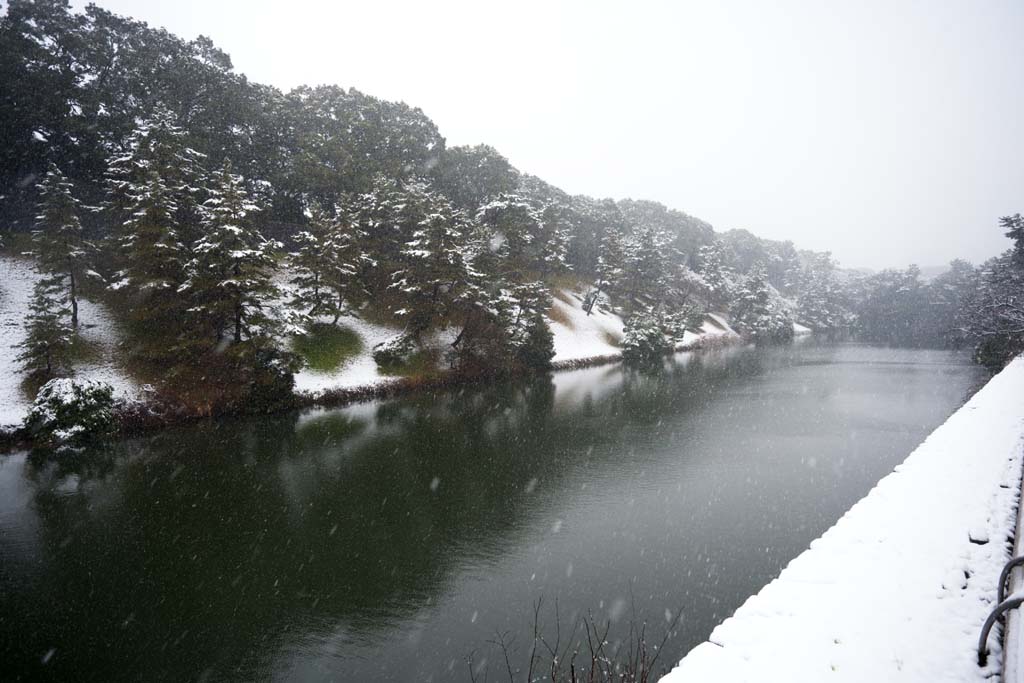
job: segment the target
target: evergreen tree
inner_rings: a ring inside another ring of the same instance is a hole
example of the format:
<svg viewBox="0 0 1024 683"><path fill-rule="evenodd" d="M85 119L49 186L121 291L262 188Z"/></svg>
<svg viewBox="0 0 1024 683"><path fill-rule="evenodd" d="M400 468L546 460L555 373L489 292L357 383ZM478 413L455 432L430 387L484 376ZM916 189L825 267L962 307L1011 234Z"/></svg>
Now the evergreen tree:
<svg viewBox="0 0 1024 683"><path fill-rule="evenodd" d="M197 214L195 203L201 179L200 155L185 144L185 133L174 123L174 115L166 108L158 107L152 118L143 122L128 139L123 153L111 157L108 169L108 209L122 219L119 232L115 239L120 267L112 288L127 290L131 296L132 310L138 321L158 324L153 328L179 331L186 301L177 294L186 277L185 269L190 257L186 235L193 232Z"/></svg>
<svg viewBox="0 0 1024 683"><path fill-rule="evenodd" d="M67 302L67 292L61 277L45 276L36 283L25 322L26 338L19 346L21 352L17 359L29 377L38 382L45 381L58 374L64 369L71 344L73 331L67 320L69 309Z"/></svg>
<svg viewBox="0 0 1024 683"><path fill-rule="evenodd" d="M791 318L774 293L768 280L767 268L763 262L756 262L738 290L731 308L732 319L739 331L757 342L785 341L793 337L793 327Z"/></svg>
<svg viewBox="0 0 1024 683"><path fill-rule="evenodd" d="M424 213L414 231L401 249L401 269L394 271L392 288L400 294L398 315L407 319L409 333L416 336L447 314L467 283L469 275L463 254L465 247L467 228L463 217L442 197L430 194L427 201L423 203Z"/></svg>
<svg viewBox="0 0 1024 683"><path fill-rule="evenodd" d="M204 206L204 235L193 246L194 257L188 265L188 279L181 289L189 294L193 303L190 311L199 315L214 332L219 340L227 333L235 343L254 338L265 338L272 334L282 321L267 313L271 302L279 294L271 278L277 266L273 251L281 247L280 243L265 239L252 225L250 216L260 208L250 200L241 176L234 174L230 162L226 161L215 176Z"/></svg>
<svg viewBox="0 0 1024 683"><path fill-rule="evenodd" d="M338 241L337 220L331 216L318 203L312 202L307 212L309 220L308 229L297 233L294 237L297 249L290 257L290 265L295 274L290 282L296 289L290 304L306 316L332 315L335 322L345 309L344 297L338 295L337 287L341 280L354 276L354 270L343 263L344 251Z"/></svg>
<svg viewBox="0 0 1024 683"><path fill-rule="evenodd" d="M495 273L512 282L525 282L530 270L537 269L538 261L532 257L545 248L542 237L543 227L542 212L520 194L503 194L479 208L476 217L477 221L489 234L488 245L491 257L484 259L483 269Z"/></svg>
<svg viewBox="0 0 1024 683"><path fill-rule="evenodd" d="M813 330L831 330L845 326L849 321L849 316L844 305L842 288L838 280L834 263L829 252L810 255L800 278L800 292L797 298L797 317L800 322Z"/></svg>
<svg viewBox="0 0 1024 683"><path fill-rule="evenodd" d="M608 226L603 235L600 244L596 267L596 278L593 286L584 303L585 310L589 316L601 294L614 295L619 293L625 276L625 253L622 233L618 226Z"/></svg>
<svg viewBox="0 0 1024 683"><path fill-rule="evenodd" d="M733 291L731 271L726 265L723 245L720 241L715 240L699 249L698 256L700 264L698 273L704 282L708 290L711 302L717 305L722 305L728 303L732 297Z"/></svg>
<svg viewBox="0 0 1024 683"><path fill-rule="evenodd" d="M669 266L670 237L655 225L641 225L636 228L624 247L624 273L623 278L626 295L642 305L650 306L661 301L668 284Z"/></svg>
<svg viewBox="0 0 1024 683"><path fill-rule="evenodd" d="M66 288L67 299L70 305L70 322L73 329L78 328L78 288L82 274L85 269L88 245L83 237L79 214L82 207L72 194L73 186L55 165L51 165L43 181L38 187L40 198L36 227L33 236L39 267L57 283Z"/></svg>
<svg viewBox="0 0 1024 683"><path fill-rule="evenodd" d="M1018 213L1012 216L1008 216L1000 218L1000 225L1006 231L1004 235L1014 241L1013 253L1015 261L1020 265L1024 266L1024 218Z"/></svg>

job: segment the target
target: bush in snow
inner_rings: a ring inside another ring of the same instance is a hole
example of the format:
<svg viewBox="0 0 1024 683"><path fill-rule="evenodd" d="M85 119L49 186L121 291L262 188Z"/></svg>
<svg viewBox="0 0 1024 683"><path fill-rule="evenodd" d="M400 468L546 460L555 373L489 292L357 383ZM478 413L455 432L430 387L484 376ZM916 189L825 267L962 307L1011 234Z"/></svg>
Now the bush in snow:
<svg viewBox="0 0 1024 683"><path fill-rule="evenodd" d="M416 343L411 335L403 333L374 346L372 354L375 361L379 366L389 366L402 365L408 362L417 349Z"/></svg>
<svg viewBox="0 0 1024 683"><path fill-rule="evenodd" d="M40 445L53 447L64 446L76 447L109 434L114 427L113 406L113 388L107 383L91 380L76 380L65 378L52 379L42 386L24 422L24 427L37 441Z"/></svg>
<svg viewBox="0 0 1024 683"><path fill-rule="evenodd" d="M554 339L553 334L542 314L538 313L530 317L525 326L523 339L517 350L518 359L525 367L541 370L550 368L551 362L554 355Z"/></svg>
<svg viewBox="0 0 1024 683"><path fill-rule="evenodd" d="M625 329L625 334L622 346L622 353L624 361L632 363L648 362L669 353L673 347L672 343L663 331L661 321L653 314L648 312L635 315L628 320Z"/></svg>
<svg viewBox="0 0 1024 683"><path fill-rule="evenodd" d="M247 408L251 411L266 412L288 406L293 401L294 373L300 364L299 356L273 347L256 348L253 357L252 370Z"/></svg>

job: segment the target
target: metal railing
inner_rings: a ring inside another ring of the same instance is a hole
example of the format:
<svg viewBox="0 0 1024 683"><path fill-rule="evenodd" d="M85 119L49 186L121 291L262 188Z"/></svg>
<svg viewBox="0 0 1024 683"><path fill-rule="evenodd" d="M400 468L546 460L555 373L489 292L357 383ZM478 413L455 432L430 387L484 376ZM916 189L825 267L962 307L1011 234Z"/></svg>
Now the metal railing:
<svg viewBox="0 0 1024 683"><path fill-rule="evenodd" d="M1008 597L1006 595L1008 584L1012 570L1017 567L1024 566L1024 556L1013 557L1006 563L1001 571L997 588L997 603L990 613L983 626L980 634L977 653L979 666L985 666L987 662L988 650L987 643L991 630L999 618L1010 610L1018 608L1024 603L1024 591L1015 593Z"/></svg>

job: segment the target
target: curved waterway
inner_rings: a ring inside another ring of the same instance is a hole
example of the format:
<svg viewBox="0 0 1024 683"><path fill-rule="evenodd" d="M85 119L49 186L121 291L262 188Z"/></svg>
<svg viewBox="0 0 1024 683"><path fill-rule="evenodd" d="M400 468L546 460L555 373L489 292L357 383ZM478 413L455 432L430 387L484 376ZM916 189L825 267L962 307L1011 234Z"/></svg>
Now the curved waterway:
<svg viewBox="0 0 1024 683"><path fill-rule="evenodd" d="M678 356L653 375L608 366L554 374L536 381L511 383L294 414L211 422L118 443L105 451L58 464L21 454L0 456L0 679L469 681L468 655L495 680L505 665L492 641L505 640L515 666L524 666L532 639L534 603L542 597L541 628L553 641L556 603L563 645L580 615L611 623L610 648L627 635L630 618L647 623L648 641L658 641L681 609L682 615L658 662L668 668L836 520L964 401L985 376L963 356L946 352L808 343L779 348L747 348Z"/></svg>

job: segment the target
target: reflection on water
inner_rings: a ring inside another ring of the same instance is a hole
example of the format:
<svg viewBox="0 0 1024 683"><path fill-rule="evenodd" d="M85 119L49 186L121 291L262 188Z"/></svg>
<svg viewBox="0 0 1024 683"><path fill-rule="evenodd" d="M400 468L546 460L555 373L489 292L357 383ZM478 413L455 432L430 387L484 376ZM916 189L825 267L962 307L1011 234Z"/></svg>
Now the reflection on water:
<svg viewBox="0 0 1024 683"><path fill-rule="evenodd" d="M669 666L831 524L962 402L982 374L961 357L942 352L808 344L772 350L736 349L702 355L679 355L653 376L608 365L530 381L287 415L213 422L130 441L70 463L37 462L23 453L0 459L0 677L111 678L242 680L273 678L403 681L469 679L464 658L474 648L480 660L495 632L511 631L522 651L528 646L534 599L558 600L563 625L589 610L624 627L633 606L660 635L665 620L681 606L684 616L661 661Z"/></svg>

